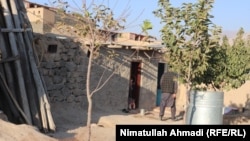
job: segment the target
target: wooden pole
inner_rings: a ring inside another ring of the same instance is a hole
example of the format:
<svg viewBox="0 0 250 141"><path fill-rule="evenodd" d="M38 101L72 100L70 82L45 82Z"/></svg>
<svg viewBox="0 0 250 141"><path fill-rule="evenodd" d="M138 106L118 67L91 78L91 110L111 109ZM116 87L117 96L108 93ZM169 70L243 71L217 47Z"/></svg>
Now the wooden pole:
<svg viewBox="0 0 250 141"><path fill-rule="evenodd" d="M28 102L27 96L23 75L22 71L21 66L20 60L17 60L14 62L16 71L17 78L20 94L21 104L25 114L26 114L28 122L27 124L31 124L31 117L29 105L29 100ZM7 1L3 0L1 0L2 8L3 6L4 17L6 24L7 28L14 28L12 21L12 18L11 13L9 9ZM8 33L9 37L10 46L13 56L19 55L16 42L14 33L12 32L10 32Z"/></svg>
<svg viewBox="0 0 250 141"><path fill-rule="evenodd" d="M25 47L26 45L24 41L23 34L20 32L16 32L17 40L19 49L20 57L22 65L23 72L25 77L25 84L27 92L27 96L29 101L30 110L32 117L31 116L33 123L34 124L40 128L41 128L41 123L38 121L40 120L39 116L37 116L38 111L38 107L37 102L38 102L34 83L35 85L34 79L32 79L32 74L29 66L29 62L26 51ZM18 7L16 6L16 2L12 0L10 0L10 4L11 10L13 17L13 19L15 26L16 29L22 29L20 20L19 19Z"/></svg>
<svg viewBox="0 0 250 141"><path fill-rule="evenodd" d="M18 113L17 109L13 106L11 101L9 97L8 96L7 94L6 96L6 102L11 105L9 105L5 108L9 111L5 112L8 116L8 118L10 121L17 122L21 122L16 120L19 119L20 119L20 115ZM13 78L11 73L11 69L9 63L3 63L5 64L0 64L1 70L2 68L1 72L3 73L4 72L5 77L1 78L4 79L6 79L8 82L6 82L7 84L9 81L10 85L6 84L6 85L13 87L11 88L14 88L12 84L13 84ZM1 43L0 47L1 53L1 57L2 57L0 62L2 62L4 60L8 57L7 54L5 41L2 34L0 32L0 43ZM14 97L13 95L13 99L16 99L15 95ZM8 92L6 91L2 90L5 92ZM4 81L3 79L2 81ZM3 84L2 82L1 84ZM13 90L12 92L14 92Z"/></svg>
<svg viewBox="0 0 250 141"><path fill-rule="evenodd" d="M53 118L51 113L50 106L50 105L47 98L46 91L43 84L42 79L38 70L34 55L32 43L33 43L33 36L32 36L30 31L26 31L25 33L24 31L24 37L26 44L26 50L28 53L29 63L30 61L31 70L33 74L37 91L38 96L39 98L40 106L42 114L42 118L45 118L41 120L43 120L44 128L50 130L55 131L56 126L55 126ZM19 19L20 17L21 22L27 26L31 26L28 19L24 20L26 19L23 17L27 17L26 13L22 11L24 11L25 10L23 2L19 0L15 0L17 4L16 7L19 7L19 10L21 14L19 14ZM45 125L47 122L47 126ZM47 121L44 120L46 119ZM46 113L43 113L44 112Z"/></svg>
<svg viewBox="0 0 250 141"><path fill-rule="evenodd" d="M31 31L31 28L27 28L13 29L6 28L2 28L1 27L0 32L20 32Z"/></svg>
<svg viewBox="0 0 250 141"><path fill-rule="evenodd" d="M16 111L16 109L18 110L22 116L25 122L28 122L28 120L25 114L14 97L13 96L7 85L7 84L2 73L0 73L0 77L1 81L0 82L0 86L1 86L3 90L5 95L6 95L6 98L10 106L10 108L11 108L15 106L16 108L17 109L13 108L12 110ZM16 114L19 112L16 112L12 114Z"/></svg>
<svg viewBox="0 0 250 141"><path fill-rule="evenodd" d="M12 73L11 64L7 63L4 63L3 66L5 71L5 75L7 82L8 85L14 97L16 98L16 94L14 90L15 90L13 74ZM0 41L1 45L0 48L2 52L2 60L3 60L9 56L11 56L10 49L8 42L7 43L4 41L7 41L7 35L3 33L0 32ZM4 18L2 14L0 14L0 26L2 27L6 27L4 20L3 20ZM0 8L0 12L3 13L1 10Z"/></svg>

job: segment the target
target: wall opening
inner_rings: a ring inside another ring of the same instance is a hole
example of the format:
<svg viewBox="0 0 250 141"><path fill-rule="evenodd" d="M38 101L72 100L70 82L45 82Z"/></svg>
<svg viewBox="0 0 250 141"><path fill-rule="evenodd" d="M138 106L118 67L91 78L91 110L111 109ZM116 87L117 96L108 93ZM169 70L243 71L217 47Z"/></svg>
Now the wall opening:
<svg viewBox="0 0 250 141"><path fill-rule="evenodd" d="M156 106L159 106L161 101L161 94L160 81L161 77L164 72L165 68L165 63L159 63L158 66L158 72L157 76L158 74L157 79L157 93L156 102Z"/></svg>
<svg viewBox="0 0 250 141"><path fill-rule="evenodd" d="M130 98L130 96L134 99L135 105L135 109L139 108L139 104L140 90L141 84L140 86L141 80L141 62L131 62L130 78L130 79L133 78L134 80L134 86L131 92L131 96L130 94L128 98ZM130 101L130 99L127 100Z"/></svg>
<svg viewBox="0 0 250 141"><path fill-rule="evenodd" d="M47 52L50 53L56 53L57 51L57 45L48 45L48 47Z"/></svg>

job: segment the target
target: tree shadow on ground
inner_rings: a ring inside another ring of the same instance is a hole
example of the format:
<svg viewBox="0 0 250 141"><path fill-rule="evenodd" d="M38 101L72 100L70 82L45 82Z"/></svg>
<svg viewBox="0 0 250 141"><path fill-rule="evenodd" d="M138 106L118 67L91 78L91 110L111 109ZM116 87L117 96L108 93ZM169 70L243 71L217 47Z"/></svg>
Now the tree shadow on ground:
<svg viewBox="0 0 250 141"><path fill-rule="evenodd" d="M247 95L246 98L245 105L240 104L236 104L231 101L230 103L232 103L226 108L231 108L231 110L226 113L224 113L223 118L223 124L228 125L233 125L246 124L250 124L250 108L249 110L250 104L249 95Z"/></svg>

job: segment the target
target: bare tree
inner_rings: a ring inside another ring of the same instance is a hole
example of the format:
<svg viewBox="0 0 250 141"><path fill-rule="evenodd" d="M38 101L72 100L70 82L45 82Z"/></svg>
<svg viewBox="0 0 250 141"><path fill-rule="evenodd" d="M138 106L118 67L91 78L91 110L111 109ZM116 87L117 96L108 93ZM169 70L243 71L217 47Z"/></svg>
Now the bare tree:
<svg viewBox="0 0 250 141"><path fill-rule="evenodd" d="M118 14L113 12L114 7L110 8L108 0L106 5L104 0L102 3L96 4L94 0L91 1L89 5L87 5L86 1L82 1L81 7L76 1L72 1L73 5L64 0L56 0L48 3L55 8L57 15L57 22L54 28L59 31L66 33L69 33L78 39L83 44L83 48L88 49L88 57L89 57L87 69L86 80L86 93L88 104L87 123L86 123L88 130L88 140L90 140L91 134L91 124L93 104L92 96L98 91L102 89L116 72L115 70L109 75L104 77L106 70L105 69L96 86L91 85L91 80L92 66L100 48L107 44L112 43L111 38L117 34L126 27L131 26L138 18L142 13L139 13L138 17L130 23L125 26L126 18L130 15L129 10L129 2L127 3L127 7L122 11L120 15L114 16ZM148 36L148 30L152 29L152 25L149 20L145 20L141 26L142 32ZM108 51L108 58L112 59L118 55L113 51ZM119 69L126 62L124 62L114 69ZM53 26L52 24L47 26Z"/></svg>
<svg viewBox="0 0 250 141"><path fill-rule="evenodd" d="M61 8L57 11L60 16L63 20L57 24L56 28L63 30L72 30L72 28L69 28L70 24L64 21L73 22L74 28L75 33L80 40L84 42L85 46L83 47L88 48L89 57L87 69L86 82L86 92L88 104L87 122L88 134L88 140L90 140L91 134L91 126L92 112L93 104L92 97L97 91L101 90L104 86L116 72L114 70L109 76L104 78L104 72L99 80L96 87L91 86L91 77L93 61L98 51L103 45L111 42L111 37L119 31L125 28L126 17L130 14L126 13L129 11L124 10L120 16L116 17L115 16L111 8L102 3L103 4L96 4L93 0L88 7L85 0L83 2L82 7L74 8L66 2L59 0L53 4L59 4ZM110 51L108 58L113 59L111 58L118 55L114 52ZM70 7L72 11L67 11ZM118 69L123 65L121 64L117 69Z"/></svg>

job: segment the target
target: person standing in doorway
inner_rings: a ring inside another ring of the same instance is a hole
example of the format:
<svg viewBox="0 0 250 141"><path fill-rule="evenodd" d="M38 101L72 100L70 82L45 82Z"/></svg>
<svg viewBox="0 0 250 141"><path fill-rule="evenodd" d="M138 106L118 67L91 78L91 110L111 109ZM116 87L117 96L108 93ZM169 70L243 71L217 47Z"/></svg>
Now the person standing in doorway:
<svg viewBox="0 0 250 141"><path fill-rule="evenodd" d="M160 110L159 116L160 120L163 120L164 112L165 114L165 109L166 107L170 107L171 109L171 118L172 120L176 120L176 116L175 118L176 112L176 105L175 105L177 89L177 75L175 73L168 70L166 70L163 74L160 81L160 85L162 93L161 97Z"/></svg>

